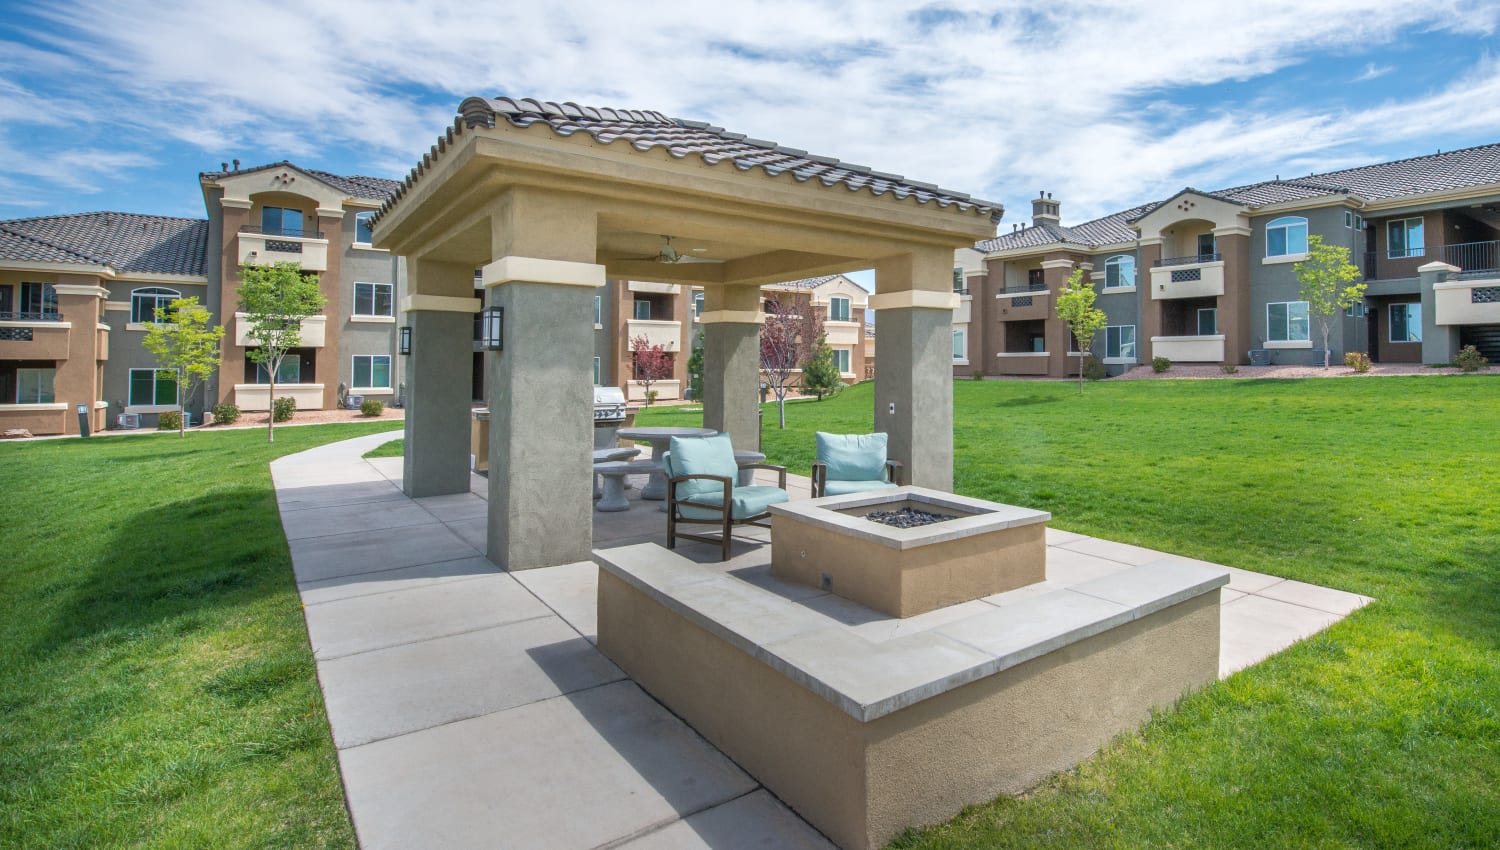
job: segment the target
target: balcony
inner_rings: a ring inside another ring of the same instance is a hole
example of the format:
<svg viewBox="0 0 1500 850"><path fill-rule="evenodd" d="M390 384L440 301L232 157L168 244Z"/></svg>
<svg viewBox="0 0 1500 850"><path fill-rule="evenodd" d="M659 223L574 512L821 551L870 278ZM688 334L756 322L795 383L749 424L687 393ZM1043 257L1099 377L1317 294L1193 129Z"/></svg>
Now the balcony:
<svg viewBox="0 0 1500 850"><path fill-rule="evenodd" d="M959 303L954 312L952 321L956 324L968 324L972 319L972 297L964 294L960 299Z"/></svg>
<svg viewBox="0 0 1500 850"><path fill-rule="evenodd" d="M1491 272L1488 277L1478 275L1434 283L1434 321L1438 326L1500 324L1500 272Z"/></svg>
<svg viewBox="0 0 1500 850"><path fill-rule="evenodd" d="M1375 251L1367 251L1363 256L1362 270L1367 281L1413 278L1417 277L1417 267L1436 260L1456 266L1466 274L1485 276L1500 272L1500 241L1482 241L1447 245L1431 245L1409 248L1402 256L1390 257Z"/></svg>
<svg viewBox="0 0 1500 850"><path fill-rule="evenodd" d="M277 398L290 397L296 401L296 410L319 410L324 408L324 385L320 383L308 383L282 384L278 383L275 388ZM270 385L236 383L234 387L234 403L244 411L266 411L270 409Z"/></svg>
<svg viewBox="0 0 1500 850"><path fill-rule="evenodd" d="M671 400L680 398L682 382L678 380L659 380L651 382L651 390L657 392L657 400ZM628 383L627 390L628 400L634 402L644 402L646 398L646 387L638 381L633 380Z"/></svg>
<svg viewBox="0 0 1500 850"><path fill-rule="evenodd" d="M1174 362L1191 362L1222 363L1225 359L1225 335L1184 336L1151 336L1151 357L1165 357Z"/></svg>
<svg viewBox="0 0 1500 850"><path fill-rule="evenodd" d="M1047 352L998 352L996 356L996 373L1002 375L1047 375L1051 355Z"/></svg>
<svg viewBox="0 0 1500 850"><path fill-rule="evenodd" d="M301 324L298 347L320 348L325 345L326 316L320 315L304 319ZM260 345L259 340L252 335L247 313L235 312L235 345L242 347L256 347Z"/></svg>
<svg viewBox="0 0 1500 850"><path fill-rule="evenodd" d="M0 359L65 360L69 358L71 323L64 321L61 313L47 311L43 312L0 312Z"/></svg>
<svg viewBox="0 0 1500 850"><path fill-rule="evenodd" d="M1025 289L1014 293L1008 291L997 294L995 307L998 312L997 318L1001 321L1015 321L1045 319L1050 316L1050 293L1044 289L1038 290Z"/></svg>
<svg viewBox="0 0 1500 850"><path fill-rule="evenodd" d="M297 262L303 271L322 272L328 269L328 241L322 232L278 229L271 233L258 226L247 225L242 227L238 235L238 262L242 265L263 266L283 262Z"/></svg>
<svg viewBox="0 0 1500 850"><path fill-rule="evenodd" d="M627 341L632 342L638 337L644 336L650 346L661 345L665 351L681 351L681 322L674 321L629 319L627 323L626 333Z"/></svg>
<svg viewBox="0 0 1500 850"><path fill-rule="evenodd" d="M1167 258L1156 261L1150 271L1152 299L1157 300L1208 297L1215 297L1225 294L1225 265L1220 254L1201 254L1183 257Z"/></svg>
<svg viewBox="0 0 1500 850"><path fill-rule="evenodd" d="M824 328L827 344L835 346L846 346L851 347L863 340L863 329L859 322L825 321ZM955 316L955 321L959 320Z"/></svg>

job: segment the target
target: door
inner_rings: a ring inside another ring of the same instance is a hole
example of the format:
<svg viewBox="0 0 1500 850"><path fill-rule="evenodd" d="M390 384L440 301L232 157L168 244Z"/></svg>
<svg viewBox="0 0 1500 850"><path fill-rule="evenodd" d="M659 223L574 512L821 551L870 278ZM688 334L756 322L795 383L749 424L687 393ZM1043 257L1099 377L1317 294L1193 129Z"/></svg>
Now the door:
<svg viewBox="0 0 1500 850"><path fill-rule="evenodd" d="M1371 306L1366 308L1367 335L1369 351L1367 352L1372 362L1379 363L1379 325L1377 308Z"/></svg>

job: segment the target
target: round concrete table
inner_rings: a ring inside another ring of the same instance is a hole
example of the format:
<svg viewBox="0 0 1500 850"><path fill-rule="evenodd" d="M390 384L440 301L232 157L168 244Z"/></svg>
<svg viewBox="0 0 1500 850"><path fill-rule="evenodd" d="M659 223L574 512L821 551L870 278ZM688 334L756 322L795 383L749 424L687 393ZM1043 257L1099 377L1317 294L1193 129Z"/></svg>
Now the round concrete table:
<svg viewBox="0 0 1500 850"><path fill-rule="evenodd" d="M764 462L766 457L764 453L744 450L738 450L734 452L737 466L741 467L737 479L737 486L750 486L754 484L754 474L755 470L743 468Z"/></svg>
<svg viewBox="0 0 1500 850"><path fill-rule="evenodd" d="M712 429L687 427L632 427L618 429L617 436L624 439L647 441L653 447L652 460L653 467L646 485L641 492L642 499L657 501L666 500L666 478L661 458L669 448L672 437L691 438L711 436L719 432Z"/></svg>

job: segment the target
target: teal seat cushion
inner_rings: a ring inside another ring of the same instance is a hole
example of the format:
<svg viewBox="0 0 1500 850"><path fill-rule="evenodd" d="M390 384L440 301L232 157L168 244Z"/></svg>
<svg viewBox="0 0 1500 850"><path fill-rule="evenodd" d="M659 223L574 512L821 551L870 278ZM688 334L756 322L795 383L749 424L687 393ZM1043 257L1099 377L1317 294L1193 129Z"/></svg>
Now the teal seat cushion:
<svg viewBox="0 0 1500 850"><path fill-rule="evenodd" d="M817 459L827 466L827 481L867 481L884 479L887 456L887 435L883 433L856 435L845 435L817 432L815 436Z"/></svg>
<svg viewBox="0 0 1500 850"><path fill-rule="evenodd" d="M829 496L842 495L894 488L898 485L884 479L851 481L847 480L835 480L831 478L825 483L824 495Z"/></svg>
<svg viewBox="0 0 1500 850"><path fill-rule="evenodd" d="M673 437L670 442L670 451L665 463L668 477L696 474L703 474L728 477L732 482L737 478L738 468L729 434L717 434L709 437L693 438L683 438ZM710 495L716 500L721 499L724 487L718 482L703 480L691 480L679 484L675 490L678 500L689 500L699 496Z"/></svg>
<svg viewBox="0 0 1500 850"><path fill-rule="evenodd" d="M731 519L740 520L766 513L770 505L786 502L789 498L787 492L775 486L756 486L735 487L732 491L730 506ZM691 498L686 505L679 499L680 516L691 519L718 519L719 511L693 507L694 504L716 508L723 503L719 492Z"/></svg>

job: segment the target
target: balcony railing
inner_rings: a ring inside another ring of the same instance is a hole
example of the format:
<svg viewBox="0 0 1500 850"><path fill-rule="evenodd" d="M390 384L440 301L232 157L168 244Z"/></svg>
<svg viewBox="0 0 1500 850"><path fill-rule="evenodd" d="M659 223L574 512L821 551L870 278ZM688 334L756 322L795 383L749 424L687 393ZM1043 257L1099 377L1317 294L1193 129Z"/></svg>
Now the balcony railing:
<svg viewBox="0 0 1500 850"><path fill-rule="evenodd" d="M961 296L966 296L970 295L970 290L966 287L955 287L953 290L954 294L957 294Z"/></svg>
<svg viewBox="0 0 1500 850"><path fill-rule="evenodd" d="M1222 260L1222 255L1218 253L1211 253L1159 259L1153 262L1153 267L1160 267L1218 262Z"/></svg>
<svg viewBox="0 0 1500 850"><path fill-rule="evenodd" d="M301 228L279 227L268 228L256 225L243 225L238 232L271 236L324 239L324 233L320 231L305 231Z"/></svg>
<svg viewBox="0 0 1500 850"><path fill-rule="evenodd" d="M1364 261L1362 270L1366 279L1381 280L1381 266L1388 262L1418 260L1420 264L1433 261L1441 261L1459 267L1465 275L1493 274L1500 271L1500 240L1443 245L1429 245L1409 248L1394 256L1385 256L1377 251L1366 251L1363 257ZM1395 277L1415 277L1411 262L1403 262Z"/></svg>
<svg viewBox="0 0 1500 850"><path fill-rule="evenodd" d="M1042 291L1046 289L1045 283L1041 282L1028 282L1027 284L1015 286L1006 286L1002 292L1006 294Z"/></svg>
<svg viewBox="0 0 1500 850"><path fill-rule="evenodd" d="M0 321L43 322L62 322L64 317L62 313L53 311L22 311L18 312L0 312Z"/></svg>

